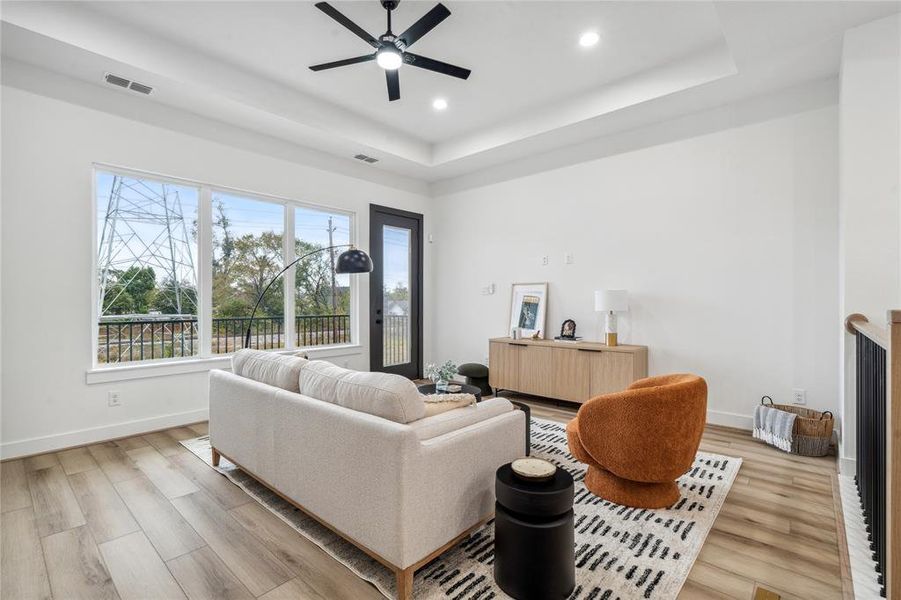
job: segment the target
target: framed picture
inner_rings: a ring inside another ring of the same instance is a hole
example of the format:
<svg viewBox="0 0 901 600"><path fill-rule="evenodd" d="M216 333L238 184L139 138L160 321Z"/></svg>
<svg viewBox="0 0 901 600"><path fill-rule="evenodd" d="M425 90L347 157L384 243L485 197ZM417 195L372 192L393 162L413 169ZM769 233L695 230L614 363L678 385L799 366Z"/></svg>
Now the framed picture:
<svg viewBox="0 0 901 600"><path fill-rule="evenodd" d="M519 328L523 337L530 337L537 333L539 338L544 338L546 329L547 283L517 283L512 285L511 302L511 309L509 329Z"/></svg>

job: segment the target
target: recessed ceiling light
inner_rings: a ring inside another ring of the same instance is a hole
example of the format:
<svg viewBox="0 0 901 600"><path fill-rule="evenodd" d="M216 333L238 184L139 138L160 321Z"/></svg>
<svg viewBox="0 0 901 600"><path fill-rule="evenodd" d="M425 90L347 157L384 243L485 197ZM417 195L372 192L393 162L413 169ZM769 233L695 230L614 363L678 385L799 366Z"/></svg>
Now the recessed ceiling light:
<svg viewBox="0 0 901 600"><path fill-rule="evenodd" d="M433 101L432 105L435 110L440 111L444 110L449 106L446 100L442 98L438 98Z"/></svg>
<svg viewBox="0 0 901 600"><path fill-rule="evenodd" d="M579 39L579 44L583 47L591 47L595 45L599 42L600 38L599 34L594 31L587 31L582 34Z"/></svg>

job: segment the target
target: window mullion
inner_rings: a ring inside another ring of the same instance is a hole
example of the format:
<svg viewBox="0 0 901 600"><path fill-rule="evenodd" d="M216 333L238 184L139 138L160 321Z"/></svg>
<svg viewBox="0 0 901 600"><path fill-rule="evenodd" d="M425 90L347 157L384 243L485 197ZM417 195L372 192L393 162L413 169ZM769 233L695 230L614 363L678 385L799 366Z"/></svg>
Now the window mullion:
<svg viewBox="0 0 901 600"><path fill-rule="evenodd" d="M285 348L290 349L296 348L295 329L295 267L291 267L283 276L284 302L284 314ZM283 244L283 252L285 264L295 259L295 211L291 205L285 205L285 210Z"/></svg>
<svg viewBox="0 0 901 600"><path fill-rule="evenodd" d="M200 344L199 354L202 358L212 356L212 268L213 250L212 227L212 191L208 186L201 187L200 200L198 208L198 233L199 297L198 324Z"/></svg>

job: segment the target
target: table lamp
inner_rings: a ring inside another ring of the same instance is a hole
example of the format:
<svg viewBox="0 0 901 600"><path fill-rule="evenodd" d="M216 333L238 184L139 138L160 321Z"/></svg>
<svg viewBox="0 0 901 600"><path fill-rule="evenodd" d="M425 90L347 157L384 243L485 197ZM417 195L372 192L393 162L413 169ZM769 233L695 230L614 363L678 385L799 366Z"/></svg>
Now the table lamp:
<svg viewBox="0 0 901 600"><path fill-rule="evenodd" d="M617 321L616 312L628 311L628 294L626 290L599 290L595 292L595 310L598 312L605 312L605 341L608 346L617 346Z"/></svg>

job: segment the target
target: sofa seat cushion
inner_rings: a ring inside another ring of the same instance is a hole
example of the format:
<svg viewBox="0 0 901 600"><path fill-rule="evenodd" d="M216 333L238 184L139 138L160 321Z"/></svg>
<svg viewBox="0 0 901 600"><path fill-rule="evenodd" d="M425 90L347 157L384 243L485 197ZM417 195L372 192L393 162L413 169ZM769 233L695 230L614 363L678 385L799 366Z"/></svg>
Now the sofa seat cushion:
<svg viewBox="0 0 901 600"><path fill-rule="evenodd" d="M232 356L232 372L237 375L289 391L299 393L300 389L299 382L302 366L309 361L300 357L280 354L251 349L241 349Z"/></svg>
<svg viewBox="0 0 901 600"><path fill-rule="evenodd" d="M300 393L313 398L377 416L399 423L408 423L422 418L425 413L425 404L415 385L412 381L398 375L376 372L361 372L345 369L325 361L309 361L304 364L300 378Z"/></svg>

